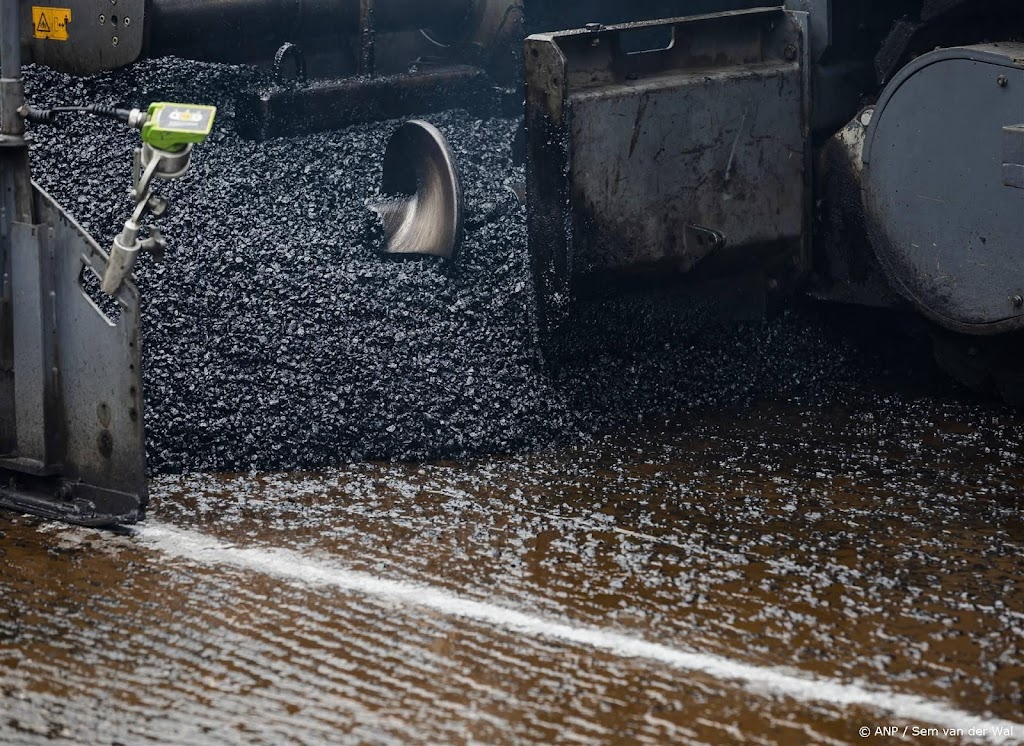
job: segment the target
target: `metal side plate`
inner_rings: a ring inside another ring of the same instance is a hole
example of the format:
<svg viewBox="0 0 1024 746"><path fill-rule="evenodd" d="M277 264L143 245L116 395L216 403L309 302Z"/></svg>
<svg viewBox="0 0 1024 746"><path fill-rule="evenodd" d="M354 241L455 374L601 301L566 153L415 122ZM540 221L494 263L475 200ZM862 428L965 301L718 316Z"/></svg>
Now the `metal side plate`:
<svg viewBox="0 0 1024 746"><path fill-rule="evenodd" d="M15 400L25 400L40 411L29 412L15 405L17 449L0 460L0 506L75 523L97 525L134 522L141 517L147 502L141 372L140 301L137 287L127 281L107 308L119 318L112 320L90 296L83 282L102 275L108 258L91 237L43 191L34 184L37 225L32 228L37 241L13 246L13 251L39 252L38 261L12 263L12 286L16 289L43 282L53 305L44 316L53 318L52 334L33 334L29 324L20 324L18 314L34 314L33 308L14 306L15 328L21 330L15 340L15 360L24 353L44 362L48 370L30 377L31 366L15 365ZM52 335L52 355L39 355L33 336L45 346ZM48 269L48 278L39 275Z"/></svg>
<svg viewBox="0 0 1024 746"><path fill-rule="evenodd" d="M769 263L784 266L779 280L798 274L805 262L809 198L809 74L806 14L773 8L605 27L594 24L585 29L532 36L526 42L528 157L528 213L530 253L539 294L542 329L559 322L558 315L577 298L639 273L665 278L681 277L699 269L703 275L730 276L765 271ZM665 47L629 53L630 36L668 31Z"/></svg>

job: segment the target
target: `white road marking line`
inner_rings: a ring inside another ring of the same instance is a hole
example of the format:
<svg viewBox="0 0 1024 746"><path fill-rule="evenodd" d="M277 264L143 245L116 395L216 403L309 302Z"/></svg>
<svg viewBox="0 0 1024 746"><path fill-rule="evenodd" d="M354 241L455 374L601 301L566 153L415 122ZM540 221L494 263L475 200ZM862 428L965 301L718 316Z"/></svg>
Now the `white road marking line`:
<svg viewBox="0 0 1024 746"><path fill-rule="evenodd" d="M1024 743L1024 724L986 717L960 710L948 703L861 684L816 677L792 670L748 664L717 655L683 650L633 637L619 632L546 619L495 604L463 598L447 590L377 577L366 573L339 568L293 551L274 548L242 548L201 534L167 526L149 525L136 529L136 534L152 547L168 555L202 564L231 566L304 584L327 586L487 624L528 635L559 640L623 657L650 660L679 670L699 672L721 680L738 683L751 692L770 697L787 697L803 702L821 702L841 706L857 706L885 712L903 720L920 722L943 728L982 731L986 734L976 740L991 743Z"/></svg>

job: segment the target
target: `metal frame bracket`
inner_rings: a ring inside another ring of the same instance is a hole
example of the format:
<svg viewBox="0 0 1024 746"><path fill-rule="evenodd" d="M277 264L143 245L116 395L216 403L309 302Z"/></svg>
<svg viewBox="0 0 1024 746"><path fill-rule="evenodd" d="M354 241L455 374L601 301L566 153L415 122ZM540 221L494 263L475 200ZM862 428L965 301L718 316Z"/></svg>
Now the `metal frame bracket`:
<svg viewBox="0 0 1024 746"><path fill-rule="evenodd" d="M1012 188L1024 189L1024 124L1003 127L1002 131L1003 143L1003 158L1002 169L1004 185Z"/></svg>
<svg viewBox="0 0 1024 746"><path fill-rule="evenodd" d="M115 323L91 297L107 267L108 258L92 238L39 187L32 185L36 224L13 223L9 232L13 367L0 380L0 417L13 424L11 449L0 457L0 506L78 524L101 525L136 522L142 516L147 500L141 368L140 295L132 282L124 282L113 301L120 313Z"/></svg>

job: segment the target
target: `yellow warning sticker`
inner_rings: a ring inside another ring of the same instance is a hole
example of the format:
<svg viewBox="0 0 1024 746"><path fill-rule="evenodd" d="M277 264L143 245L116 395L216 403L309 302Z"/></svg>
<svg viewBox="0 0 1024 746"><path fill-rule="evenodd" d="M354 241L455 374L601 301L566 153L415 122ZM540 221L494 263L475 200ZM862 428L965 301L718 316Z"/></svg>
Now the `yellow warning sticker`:
<svg viewBox="0 0 1024 746"><path fill-rule="evenodd" d="M68 28L71 23L71 10L67 8L36 6L32 6L32 18L35 38L63 41L68 41Z"/></svg>

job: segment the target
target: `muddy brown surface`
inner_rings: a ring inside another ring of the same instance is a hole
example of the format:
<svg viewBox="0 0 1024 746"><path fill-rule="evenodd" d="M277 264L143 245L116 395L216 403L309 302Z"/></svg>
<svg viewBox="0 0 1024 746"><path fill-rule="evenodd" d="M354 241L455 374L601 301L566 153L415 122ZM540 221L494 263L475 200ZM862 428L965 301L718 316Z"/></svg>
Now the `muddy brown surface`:
<svg viewBox="0 0 1024 746"><path fill-rule="evenodd" d="M935 399L857 395L840 408L773 402L745 410L712 412L551 452L465 463L359 465L326 473L163 476L153 482L154 504L145 524L122 534L66 527L0 513L0 743L303 743L400 744L611 743L890 743L1024 742L1024 460L1019 412Z"/></svg>

